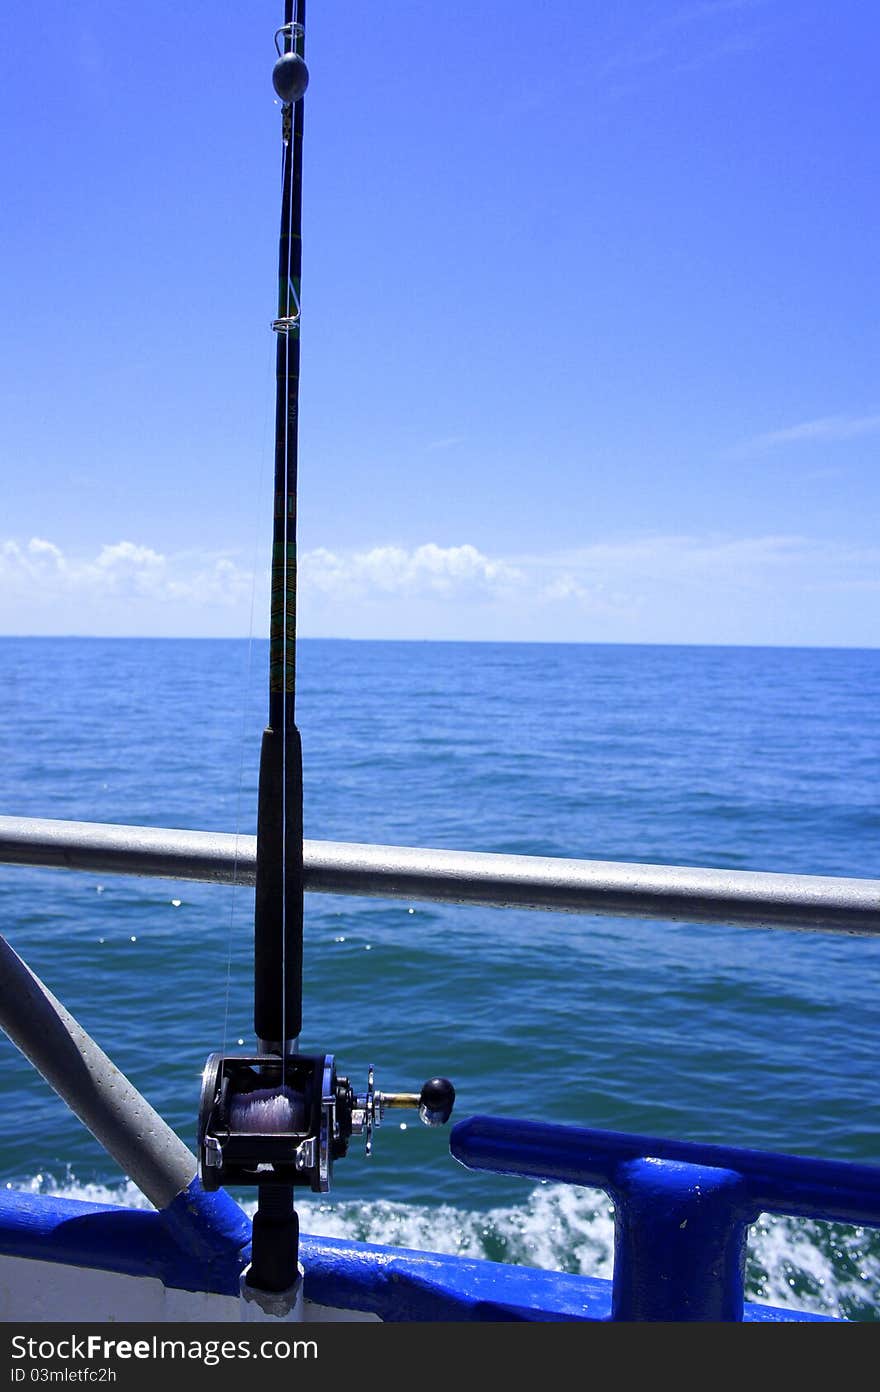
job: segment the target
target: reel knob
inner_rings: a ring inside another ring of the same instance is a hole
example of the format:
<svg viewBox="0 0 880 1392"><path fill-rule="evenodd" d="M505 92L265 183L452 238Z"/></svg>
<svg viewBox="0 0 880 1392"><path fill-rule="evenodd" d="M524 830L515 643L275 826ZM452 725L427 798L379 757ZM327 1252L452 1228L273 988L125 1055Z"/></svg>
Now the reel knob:
<svg viewBox="0 0 880 1392"><path fill-rule="evenodd" d="M419 1098L419 1117L426 1126L436 1126L444 1124L450 1119L455 1099L455 1089L450 1080L444 1077L436 1077L424 1082Z"/></svg>
<svg viewBox="0 0 880 1392"><path fill-rule="evenodd" d="M382 1124L386 1111L393 1109L417 1110L422 1123L431 1127L445 1124L450 1118L455 1098L455 1090L451 1081L443 1077L435 1077L424 1083L420 1092L394 1093L377 1091L375 1087L374 1071L371 1065L368 1075L367 1089L364 1095L355 1096L345 1082L350 1100L350 1134L363 1135L365 1139L365 1153L371 1155L374 1129Z"/></svg>
<svg viewBox="0 0 880 1392"><path fill-rule="evenodd" d="M279 56L274 66L272 76L273 85L277 95L284 104L293 104L301 100L308 86L309 74L305 61L296 52L290 51Z"/></svg>

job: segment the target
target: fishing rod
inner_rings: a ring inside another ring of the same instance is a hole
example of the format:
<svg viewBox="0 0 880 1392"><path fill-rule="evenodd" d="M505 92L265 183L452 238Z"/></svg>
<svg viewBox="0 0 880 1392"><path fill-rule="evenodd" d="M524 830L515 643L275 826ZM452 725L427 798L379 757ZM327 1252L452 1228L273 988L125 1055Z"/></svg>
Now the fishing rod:
<svg viewBox="0 0 880 1392"><path fill-rule="evenodd" d="M259 785L255 923L255 1031L262 1052L286 1054L301 1031L303 906L302 747L295 719L296 669L296 551L300 321L303 100L309 74L304 60L305 0L286 0L284 26L274 36L279 55L273 71L273 85L282 103L282 187L278 282L278 315L271 325L276 335L276 393L274 493L270 612L269 719L262 738Z"/></svg>
<svg viewBox="0 0 880 1392"><path fill-rule="evenodd" d="M451 1115L455 1092L447 1078L431 1078L418 1093L377 1092L371 1067L365 1093L357 1095L330 1055L303 1055L296 1049L302 1023L303 896L303 772L301 739L296 724L296 554L300 332L303 101L309 78L305 60L305 0L285 0L284 22L275 35L274 89L281 103L282 184L277 316L271 325L276 335L275 468L271 573L268 723L262 737L259 768L254 936L254 1027L258 1051L248 1057L211 1053L204 1068L198 1123L199 1168L203 1188L257 1185L258 1207L253 1221L251 1261L242 1276L242 1299L247 1318L300 1318L303 1304L295 1185L323 1193L330 1191L333 1162L346 1154L351 1135L364 1135L366 1154L371 1154L373 1131L389 1108L414 1107L427 1125L442 1125Z"/></svg>

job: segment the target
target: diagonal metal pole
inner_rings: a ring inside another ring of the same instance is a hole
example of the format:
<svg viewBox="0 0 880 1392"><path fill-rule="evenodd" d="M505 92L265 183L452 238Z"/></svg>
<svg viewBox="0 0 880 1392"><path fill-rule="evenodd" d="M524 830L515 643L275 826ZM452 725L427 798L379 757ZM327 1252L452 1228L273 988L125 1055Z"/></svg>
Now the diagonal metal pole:
<svg viewBox="0 0 880 1392"><path fill-rule="evenodd" d="M224 1192L207 1194L200 1187L195 1156L4 938L0 937L0 1026L77 1117L85 1125L164 1218L176 1240L206 1265L240 1266L239 1254L248 1239L248 1224L241 1210Z"/></svg>

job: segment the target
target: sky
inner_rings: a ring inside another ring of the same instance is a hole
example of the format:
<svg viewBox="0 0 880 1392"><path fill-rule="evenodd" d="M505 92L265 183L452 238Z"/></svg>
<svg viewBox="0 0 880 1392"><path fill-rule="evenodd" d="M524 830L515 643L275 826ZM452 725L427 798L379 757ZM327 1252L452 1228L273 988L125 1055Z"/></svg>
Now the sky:
<svg viewBox="0 0 880 1392"><path fill-rule="evenodd" d="M450 0L444 5L310 0L306 46L311 78L305 110L298 616L304 637L880 646L880 398L878 57L880 8L860 0ZM12 2L0 48L0 239L0 634L256 636L267 632L280 140L271 72L281 0L151 0L136 10L111 0Z"/></svg>

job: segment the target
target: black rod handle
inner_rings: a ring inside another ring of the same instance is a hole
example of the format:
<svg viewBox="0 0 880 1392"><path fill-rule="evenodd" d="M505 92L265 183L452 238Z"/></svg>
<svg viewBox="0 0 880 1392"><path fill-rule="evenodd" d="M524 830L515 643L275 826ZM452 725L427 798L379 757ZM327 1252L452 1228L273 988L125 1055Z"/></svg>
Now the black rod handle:
<svg viewBox="0 0 880 1392"><path fill-rule="evenodd" d="M277 1044L296 1039L301 1031L302 1001L303 879L302 756L300 734L292 721L284 729L266 728L262 739L259 780L254 952L254 1023L258 1040Z"/></svg>
<svg viewBox="0 0 880 1392"><path fill-rule="evenodd" d="M295 1284L298 1273L299 1226L293 1203L293 1190L290 1185L272 1186L262 1183L259 1187L258 1208L253 1218L251 1260L247 1283L253 1289L275 1293L287 1291Z"/></svg>

